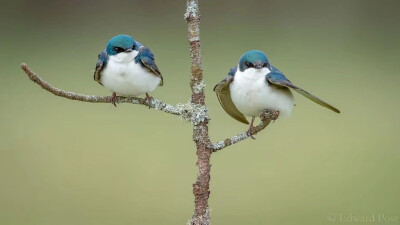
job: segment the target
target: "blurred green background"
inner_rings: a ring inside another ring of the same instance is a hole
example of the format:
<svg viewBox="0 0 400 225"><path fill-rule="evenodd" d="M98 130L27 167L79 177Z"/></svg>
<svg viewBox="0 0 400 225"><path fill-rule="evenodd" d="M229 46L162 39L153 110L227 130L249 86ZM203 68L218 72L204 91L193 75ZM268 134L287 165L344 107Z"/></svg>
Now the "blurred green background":
<svg viewBox="0 0 400 225"><path fill-rule="evenodd" d="M214 224L342 224L347 216L363 217L375 215L373 224L400 224L399 133L400 83L400 1L341 0L337 1L229 1L200 1L202 19L201 38L207 101L211 118L209 130L213 142L244 131L249 127L235 121L222 110L212 89L247 50L258 49L266 52L271 62L288 76L291 81L341 109L343 114L337 115L296 94L296 107L291 117L278 120L257 136L257 140L248 140L213 155L210 204ZM2 87L0 91L0 223L13 225L82 224L185 224L193 212L192 184L196 177L195 148L192 139L192 126L173 116L135 105L121 104L116 108L109 104L95 104L76 102L53 96L30 81L18 66L24 61L54 86L79 93L106 95L111 93L95 82L92 73L99 53L113 35L122 33L130 35L152 49L158 65L164 76L165 85L157 89L152 95L169 103L187 102L190 96L189 81L190 66L186 24L183 18L186 1L104 1L26 1L1 1L0 18L0 75ZM396 219L389 221L378 221L379 213Z"/></svg>

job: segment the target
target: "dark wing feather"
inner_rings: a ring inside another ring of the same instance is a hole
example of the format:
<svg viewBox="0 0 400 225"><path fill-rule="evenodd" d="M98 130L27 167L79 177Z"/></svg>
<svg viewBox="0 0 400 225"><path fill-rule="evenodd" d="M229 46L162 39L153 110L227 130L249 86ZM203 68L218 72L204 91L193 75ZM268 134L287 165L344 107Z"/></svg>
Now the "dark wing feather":
<svg viewBox="0 0 400 225"><path fill-rule="evenodd" d="M231 71L227 74L229 74L226 78L217 84L214 88L214 90L222 107L230 116L239 121L246 124L250 124L249 123L246 118L236 107L233 102L231 98L229 87L229 84L233 81L234 77L233 75L234 75L237 69L236 67L235 67L231 69Z"/></svg>
<svg viewBox="0 0 400 225"><path fill-rule="evenodd" d="M267 81L275 85L291 88L293 90L306 97L316 103L333 111L340 114L340 110L338 109L326 102L313 95L301 88L294 85L281 73L277 70L270 72L266 77Z"/></svg>
<svg viewBox="0 0 400 225"><path fill-rule="evenodd" d="M138 62L139 62L155 75L161 78L161 80L159 86L163 86L163 78L154 60L154 56L150 49L144 46L142 46L139 48L139 52L135 59L137 63Z"/></svg>
<svg viewBox="0 0 400 225"><path fill-rule="evenodd" d="M98 61L97 61L94 73L94 80L101 84L101 74L106 65L108 61L108 53L107 55L106 51L102 51L98 56Z"/></svg>

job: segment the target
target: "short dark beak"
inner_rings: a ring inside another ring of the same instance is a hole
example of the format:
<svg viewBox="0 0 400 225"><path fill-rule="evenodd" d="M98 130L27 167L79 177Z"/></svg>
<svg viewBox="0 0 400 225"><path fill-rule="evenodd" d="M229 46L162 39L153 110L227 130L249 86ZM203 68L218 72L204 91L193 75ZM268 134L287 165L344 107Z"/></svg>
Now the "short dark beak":
<svg viewBox="0 0 400 225"><path fill-rule="evenodd" d="M133 51L132 48L129 48L124 51L128 53Z"/></svg>
<svg viewBox="0 0 400 225"><path fill-rule="evenodd" d="M261 69L263 67L263 63L261 61L257 61L259 62L255 62L257 63L254 65L256 69Z"/></svg>

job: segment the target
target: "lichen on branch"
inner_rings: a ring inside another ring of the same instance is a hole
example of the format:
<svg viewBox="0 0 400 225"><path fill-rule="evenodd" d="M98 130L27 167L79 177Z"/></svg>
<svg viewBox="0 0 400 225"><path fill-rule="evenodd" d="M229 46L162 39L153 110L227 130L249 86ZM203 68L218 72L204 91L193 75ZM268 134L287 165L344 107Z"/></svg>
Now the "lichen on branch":
<svg viewBox="0 0 400 225"><path fill-rule="evenodd" d="M111 103L111 96L100 96L79 94L72 92L67 91L54 87L46 81L42 79L39 75L34 72L24 63L21 66L22 70L28 75L29 79L36 83L44 89L57 96L66 98L72 100L94 103ZM182 104L173 105L165 103L163 101L155 99L150 99L150 101L146 101L146 99L135 97L119 97L116 103L125 103L138 104L142 105L171 114L176 115L183 115L183 107L181 107Z"/></svg>
<svg viewBox="0 0 400 225"><path fill-rule="evenodd" d="M279 112L277 111L273 111L267 110L260 116L261 120L261 123L255 127L255 129L250 130L231 137L226 139L222 141L219 141L210 145L210 149L214 152L216 152L230 146L246 139L256 134L261 131L269 125L271 121L275 121L279 116Z"/></svg>

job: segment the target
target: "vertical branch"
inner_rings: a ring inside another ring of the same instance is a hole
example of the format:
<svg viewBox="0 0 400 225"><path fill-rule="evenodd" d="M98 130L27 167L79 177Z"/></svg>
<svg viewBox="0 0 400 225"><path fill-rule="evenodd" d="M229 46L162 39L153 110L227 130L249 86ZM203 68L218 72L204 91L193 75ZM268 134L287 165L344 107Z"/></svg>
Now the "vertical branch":
<svg viewBox="0 0 400 225"><path fill-rule="evenodd" d="M197 166L198 168L197 179L193 186L193 192L195 199L195 209L194 214L190 222L193 225L206 225L210 224L210 211L208 208L210 173L210 165L211 149L209 149L210 143L208 132L208 117L205 102L204 88L205 84L203 80L203 72L201 64L201 51L199 31L200 19L198 0L187 0L187 8L185 16L188 26L188 37L190 46L191 66L191 71L190 84L192 91L191 103L197 106L199 112L205 112L205 115L200 115L198 120L194 121L193 136L193 140L195 141L197 150Z"/></svg>

